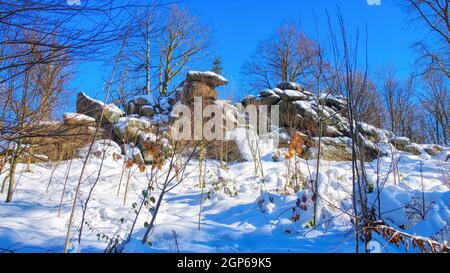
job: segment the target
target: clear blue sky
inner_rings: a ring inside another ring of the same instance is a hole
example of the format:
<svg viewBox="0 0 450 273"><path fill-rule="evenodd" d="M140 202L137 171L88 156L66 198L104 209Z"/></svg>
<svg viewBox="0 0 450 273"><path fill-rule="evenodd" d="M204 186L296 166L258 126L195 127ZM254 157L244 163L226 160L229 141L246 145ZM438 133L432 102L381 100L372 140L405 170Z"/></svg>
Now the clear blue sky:
<svg viewBox="0 0 450 273"><path fill-rule="evenodd" d="M357 26L363 28L367 22L369 33L369 58L371 76L376 79L379 67L388 64L394 65L399 71L402 76L413 70L415 58L410 48L413 42L420 38L419 29L409 26L410 20L404 10L399 7L397 0L381 0L381 5L368 6L367 0L226 0L189 0L185 5L195 14L200 17L201 21L211 27L214 41L211 50L211 57L219 56L223 59L224 75L229 80L230 84L220 90L220 97L239 99L244 97L243 91L240 87L242 65L255 50L260 41L269 38L275 29L284 22L291 21L299 21L307 34L314 36L316 31L315 17L318 21L321 35L326 35L326 27L325 9L333 16L339 7L344 17L348 31L354 31ZM80 64L80 73L74 85L78 90L82 90L94 96L99 96L102 92L103 83L102 78L106 77L101 67L96 63ZM198 70L209 69L210 63L189 68Z"/></svg>

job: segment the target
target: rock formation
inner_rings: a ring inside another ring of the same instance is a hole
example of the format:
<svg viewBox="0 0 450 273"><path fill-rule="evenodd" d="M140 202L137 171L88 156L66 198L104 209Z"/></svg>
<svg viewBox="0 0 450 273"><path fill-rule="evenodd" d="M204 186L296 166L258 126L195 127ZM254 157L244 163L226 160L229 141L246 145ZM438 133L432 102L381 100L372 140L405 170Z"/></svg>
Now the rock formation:
<svg viewBox="0 0 450 273"><path fill-rule="evenodd" d="M299 132L304 137L308 159L317 157L319 133L318 120L322 121L321 155L324 160L351 160L351 143L350 124L346 116L346 98L324 93L318 98L296 83L281 83L276 88L261 90L257 96L249 96L243 99L241 103L235 105L228 101L218 99L216 88L227 84L227 79L212 72L190 71L186 78L170 96L143 95L132 98L126 103L125 112L113 104L105 104L82 93L78 94L76 106L78 113L65 113L63 121L40 123L29 129L37 136L25 139L23 144L29 146L38 157L50 160L68 159L86 152L85 146L91 142L97 125L103 112L103 120L97 136L96 147L104 146L99 140L108 138L120 144L110 143L106 145L116 151L120 148L126 159L132 160L139 164L152 164L153 156L148 144L162 143L165 148L170 149L173 141L168 133L173 123L178 117L174 114L174 107L180 103L189 106L194 114L194 97L202 97L203 107L214 104L220 111L220 123L214 126L223 126L225 135L229 137L223 140L203 141L206 158L228 161L252 160L248 155L248 144L246 140L238 140L236 136L247 130L246 126L236 129L226 128L227 123L236 125L238 117L242 117L237 106L259 105L278 106L280 110L280 130L260 137L269 138L276 137L279 141L279 148L285 148L289 145L290 133ZM395 149L416 155L439 156L445 149L437 145L420 145L412 142L408 139L364 123L355 123L358 140L368 162ZM186 147L198 147L200 140L192 140L181 143ZM442 155L443 160L448 159L448 155ZM203 124L211 117L204 117Z"/></svg>
<svg viewBox="0 0 450 273"><path fill-rule="evenodd" d="M285 127L287 132L293 130L301 132L306 137L306 145L308 150L309 158L315 158L317 151L319 131L318 122L320 119L323 125L322 134L321 154L324 159L329 160L347 160L351 159L351 143L350 124L346 116L346 102L345 98L329 94L323 93L318 99L311 93L302 88L299 84L293 83L282 83L273 89L265 89L259 92L259 96L248 96L241 102L245 106L250 104L261 105L278 105L280 110L280 120L281 126ZM362 123L358 123L354 125L358 132L358 139L364 151L366 160L370 161L380 156L386 155L386 151L380 149L380 144L393 144L399 150L418 155L423 153L430 154L425 149L421 149L419 144L411 143L408 139L401 137L397 137L391 132L377 128L368 124Z"/></svg>
<svg viewBox="0 0 450 273"><path fill-rule="evenodd" d="M76 155L77 150L89 144L94 136L96 129L92 120L85 117L82 118L73 114L65 115L64 121L56 121L40 122L27 129L28 133L27 133L30 137L23 139L22 144L26 146L26 150L25 151L31 155L31 162L66 160L72 158ZM95 136L97 140L105 137L105 131L101 128Z"/></svg>
<svg viewBox="0 0 450 273"><path fill-rule="evenodd" d="M202 98L202 109L209 105L214 105L221 110L222 116L222 124L216 124L216 126L221 126L224 131L224 134L227 134L225 125L228 123L231 116L236 116L238 110L228 101L222 100L218 100L216 88L227 84L228 82L225 78L213 72L208 72L190 71L187 75L186 79L178 88L179 95L178 97L181 104L190 106L192 115L194 114L194 98ZM232 139L223 139L225 140L205 141L204 142L205 157L225 161L241 161L243 159L236 141ZM193 147L197 147L199 145L198 141L189 141L182 144ZM208 118L204 118L203 125L207 122ZM192 123L192 131L194 125ZM194 115L191 119L194 120Z"/></svg>
<svg viewBox="0 0 450 273"><path fill-rule="evenodd" d="M124 113L122 110L113 104L106 105L102 102L98 100L93 99L88 96L83 92L80 92L77 97L76 107L77 113L86 115L93 118L98 121L99 121L103 112L103 123L115 124Z"/></svg>
<svg viewBox="0 0 450 273"><path fill-rule="evenodd" d="M213 101L217 100L217 93L216 88L228 84L227 80L221 76L216 74L212 72L208 72L190 71L187 75L186 79L180 86L178 90L181 91L180 98L182 104L189 105L193 102L195 97L201 97L206 104L212 103Z"/></svg>

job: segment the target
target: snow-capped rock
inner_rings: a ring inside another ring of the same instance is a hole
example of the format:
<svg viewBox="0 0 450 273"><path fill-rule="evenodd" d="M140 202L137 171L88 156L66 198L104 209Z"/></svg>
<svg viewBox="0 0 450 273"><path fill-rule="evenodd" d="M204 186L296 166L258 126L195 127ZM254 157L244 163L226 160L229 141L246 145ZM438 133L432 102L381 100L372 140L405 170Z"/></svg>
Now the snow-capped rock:
<svg viewBox="0 0 450 273"><path fill-rule="evenodd" d="M213 88L223 85L226 85L228 82L224 77L213 72L209 71L189 71L187 75L187 81L192 82L196 81L197 82L201 82Z"/></svg>
<svg viewBox="0 0 450 273"><path fill-rule="evenodd" d="M411 144L411 140L409 138L397 136L389 140L397 149L403 150L406 146Z"/></svg>
<svg viewBox="0 0 450 273"><path fill-rule="evenodd" d="M102 139L100 140L96 140L92 146L91 150L90 151L90 155L91 155L97 158L101 158L109 156L118 155L122 154L120 146L115 142L109 139ZM84 147L77 150L75 154L75 157L81 158L85 158L87 155L89 151L90 144Z"/></svg>
<svg viewBox="0 0 450 273"><path fill-rule="evenodd" d="M96 121L95 119L89 116L83 114L75 113L65 113L63 119L64 119L64 123L68 125L83 126L94 126Z"/></svg>
<svg viewBox="0 0 450 273"><path fill-rule="evenodd" d="M128 160L132 160L134 163L139 164L145 164L145 161L141 151L140 148L135 145L131 144L125 144L124 143L123 148L125 154L125 158Z"/></svg>
<svg viewBox="0 0 450 273"><path fill-rule="evenodd" d="M141 135L148 133L151 130L152 126L151 122L146 118L142 117L138 118L134 117L123 117L118 120L116 125L113 130L118 139L123 140L127 143L136 143L141 139Z"/></svg>
<svg viewBox="0 0 450 273"><path fill-rule="evenodd" d="M289 90L302 91L303 89L301 85L297 83L291 82L285 82L277 85L277 89L278 88L282 90Z"/></svg>
<svg viewBox="0 0 450 273"><path fill-rule="evenodd" d="M93 118L97 121L99 121L103 112L103 122L107 122L111 124L115 124L119 119L121 117L125 114L120 108L113 104L104 104L103 102L94 99L90 97L83 92L80 92L77 97L76 107L77 109L77 113L82 114L89 116Z"/></svg>
<svg viewBox="0 0 450 273"><path fill-rule="evenodd" d="M284 90L278 95L285 101L292 101L305 100L309 98L306 95L299 91L292 90L286 89L288 90Z"/></svg>
<svg viewBox="0 0 450 273"><path fill-rule="evenodd" d="M277 96L277 95L273 90L269 89L264 89L260 91L259 94L259 95L264 97L269 96Z"/></svg>
<svg viewBox="0 0 450 273"><path fill-rule="evenodd" d="M144 105L144 107L143 105L140 111L141 116L147 117L150 118L156 114L156 112L153 106L148 105Z"/></svg>
<svg viewBox="0 0 450 273"><path fill-rule="evenodd" d="M260 97L254 99L254 104L261 105L270 105L275 104L280 101L280 97L276 95L272 95L268 96Z"/></svg>

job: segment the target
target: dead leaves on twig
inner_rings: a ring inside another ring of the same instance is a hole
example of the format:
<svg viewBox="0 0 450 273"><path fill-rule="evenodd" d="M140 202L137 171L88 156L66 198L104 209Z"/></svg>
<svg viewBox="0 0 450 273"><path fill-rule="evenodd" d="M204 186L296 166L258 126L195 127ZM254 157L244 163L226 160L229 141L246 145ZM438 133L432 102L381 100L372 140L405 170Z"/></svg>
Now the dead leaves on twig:
<svg viewBox="0 0 450 273"><path fill-rule="evenodd" d="M302 197L296 200L296 206L292 208L292 212L291 219L294 223L300 220L300 211L307 211L307 197L305 193L303 193Z"/></svg>
<svg viewBox="0 0 450 273"><path fill-rule="evenodd" d="M286 160L294 158L296 155L299 156L302 154L305 142L304 138L297 132L293 134L293 135L289 145L289 148L285 157Z"/></svg>
<svg viewBox="0 0 450 273"><path fill-rule="evenodd" d="M127 169L131 169L134 165L134 164L133 160L127 160L125 164L125 166Z"/></svg>
<svg viewBox="0 0 450 273"><path fill-rule="evenodd" d="M450 250L446 241L442 244L439 243L430 239L408 234L398 231L393 228L386 225L383 222L379 221L373 224L368 224L364 231L369 234L373 231L382 236L389 244L393 244L397 247L404 246L408 253L411 244L412 249L419 249L423 253L431 252L432 253L449 253Z"/></svg>
<svg viewBox="0 0 450 273"><path fill-rule="evenodd" d="M164 164L165 159L164 150L162 146L162 144L155 143L147 139L144 143L144 149L148 151L152 158L152 167L161 170Z"/></svg>

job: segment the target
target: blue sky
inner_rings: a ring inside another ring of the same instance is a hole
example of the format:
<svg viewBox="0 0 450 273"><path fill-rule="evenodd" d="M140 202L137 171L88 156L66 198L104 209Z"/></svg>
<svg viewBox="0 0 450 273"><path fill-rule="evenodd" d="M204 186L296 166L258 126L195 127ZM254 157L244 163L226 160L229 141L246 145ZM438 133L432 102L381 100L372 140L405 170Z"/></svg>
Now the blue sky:
<svg viewBox="0 0 450 273"><path fill-rule="evenodd" d="M395 0L381 0L381 5L368 5L367 0L323 0L319 1L307 0L190 0L184 5L200 18L201 22L212 28L212 35L214 42L210 51L211 57L219 56L223 59L224 75L231 83L220 90L220 97L225 98L241 99L246 95L241 87L241 70L244 63L248 60L260 41L269 38L275 29L281 24L288 21L299 21L307 35L314 36L316 31L315 21L317 18L321 35L326 36L326 27L325 9L333 16L339 7L344 17L348 31L354 31L358 25L362 29L367 22L369 34L369 58L371 75L376 81L379 76L379 68L389 64L395 66L403 76L412 71L416 56L412 55L411 44L420 37L420 30L410 26L410 20ZM86 63L79 66L80 72L73 87L98 97L102 92L103 80L106 76L102 67L95 63ZM197 70L208 69L211 65L207 62L189 68Z"/></svg>

